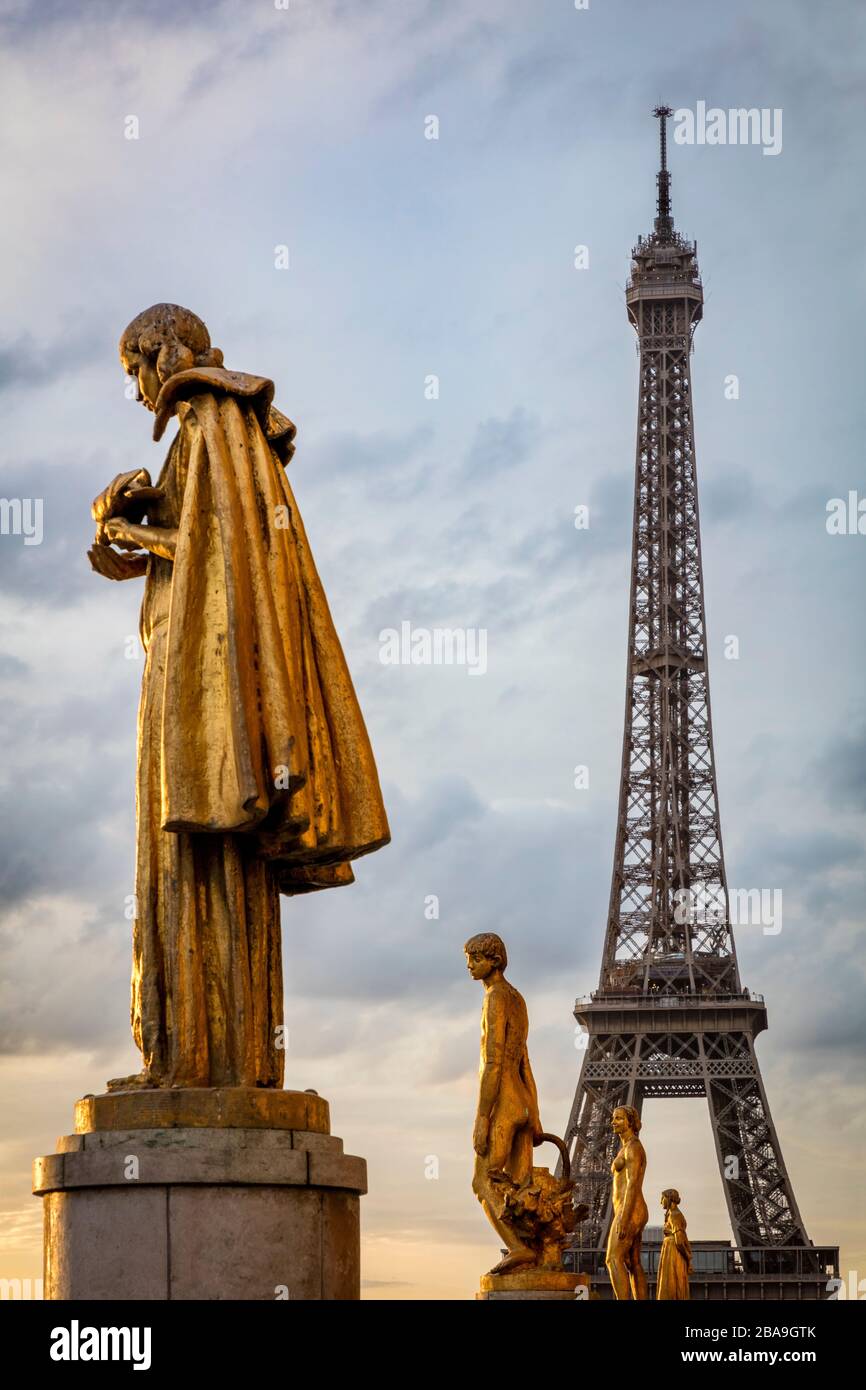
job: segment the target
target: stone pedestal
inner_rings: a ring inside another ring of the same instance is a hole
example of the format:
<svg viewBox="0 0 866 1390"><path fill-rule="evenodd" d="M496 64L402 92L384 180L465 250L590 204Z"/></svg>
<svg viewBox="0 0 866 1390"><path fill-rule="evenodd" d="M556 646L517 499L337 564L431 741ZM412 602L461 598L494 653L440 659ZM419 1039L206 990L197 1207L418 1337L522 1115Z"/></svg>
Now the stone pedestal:
<svg viewBox="0 0 866 1390"><path fill-rule="evenodd" d="M58 1300L196 1300L358 1299L360 1282L359 1198L366 1190L366 1161L343 1153L342 1141L329 1134L328 1104L315 1094L233 1088L222 1090L132 1091L87 1097L76 1105L75 1132L58 1140L57 1152L34 1162L34 1191L44 1202L44 1298Z"/></svg>
<svg viewBox="0 0 866 1390"><path fill-rule="evenodd" d="M590 1287L589 1276L561 1270L520 1269L511 1273L501 1275L489 1274L482 1276L476 1300L492 1301L497 1300L526 1300L579 1301L588 1300Z"/></svg>

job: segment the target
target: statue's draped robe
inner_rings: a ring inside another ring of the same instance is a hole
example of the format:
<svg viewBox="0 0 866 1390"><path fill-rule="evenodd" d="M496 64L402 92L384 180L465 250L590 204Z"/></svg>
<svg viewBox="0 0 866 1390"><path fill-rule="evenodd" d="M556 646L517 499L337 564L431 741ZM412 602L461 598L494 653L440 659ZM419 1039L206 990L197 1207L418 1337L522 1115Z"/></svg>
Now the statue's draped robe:
<svg viewBox="0 0 866 1390"><path fill-rule="evenodd" d="M283 1077L281 956L279 897L352 882L351 860L388 842L389 832L370 743L283 464L291 457L294 426L271 407L272 385L266 380L217 369L195 369L170 378L157 401L156 438L175 412L181 423L157 484L164 493L148 510L148 524L178 529L175 561L150 556L141 617L141 635L146 654L139 719L136 904L131 1019L149 1082L163 1086L281 1086Z"/></svg>
<svg viewBox="0 0 866 1390"><path fill-rule="evenodd" d="M690 1300L688 1270L690 1248L686 1233L686 1221L681 1211L677 1208L667 1212L663 1233L663 1241L660 1255L657 1282L657 1300Z"/></svg>

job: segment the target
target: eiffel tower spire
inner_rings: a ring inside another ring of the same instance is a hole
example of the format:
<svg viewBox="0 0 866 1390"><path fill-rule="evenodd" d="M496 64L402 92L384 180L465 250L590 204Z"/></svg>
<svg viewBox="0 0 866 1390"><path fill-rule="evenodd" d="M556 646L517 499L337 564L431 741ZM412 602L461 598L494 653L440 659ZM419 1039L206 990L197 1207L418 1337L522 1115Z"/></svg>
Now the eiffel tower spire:
<svg viewBox="0 0 866 1390"><path fill-rule="evenodd" d="M690 366L694 332L704 309L695 245L673 230L666 143L667 107L659 106L660 166L655 230L634 247L626 297L627 315L638 336L640 359L634 512L624 736L611 890L598 990L574 1009L588 1040L567 1132L577 1199L590 1205L589 1219L578 1228L574 1256L581 1271L604 1277L604 1249L611 1216L612 1110L623 1103L641 1109L645 1098L706 1097L736 1250L730 1253L730 1286L757 1283L760 1296L779 1297L765 1277L769 1269L797 1284L799 1298L822 1296L834 1252L816 1252L805 1232L773 1125L754 1048L755 1037L768 1025L764 1000L742 988L734 944L720 824L711 716ZM746 1292L718 1292L693 1291L693 1297L747 1297ZM685 1175L672 1174L670 1182L685 1185Z"/></svg>
<svg viewBox="0 0 866 1390"><path fill-rule="evenodd" d="M670 174L667 168L667 118L673 114L672 108L661 105L653 108L653 114L659 121L660 167L657 177L657 216L655 222L656 233L659 238L669 240L673 234L673 222L670 195Z"/></svg>

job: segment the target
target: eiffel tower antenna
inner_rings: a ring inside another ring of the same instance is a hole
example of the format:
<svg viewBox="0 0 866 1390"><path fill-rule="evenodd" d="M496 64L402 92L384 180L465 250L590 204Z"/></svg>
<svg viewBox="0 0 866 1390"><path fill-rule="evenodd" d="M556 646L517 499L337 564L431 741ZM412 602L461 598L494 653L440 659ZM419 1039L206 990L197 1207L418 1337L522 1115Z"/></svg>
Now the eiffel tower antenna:
<svg viewBox="0 0 866 1390"><path fill-rule="evenodd" d="M655 222L655 229L658 236L668 239L673 235L673 224L670 194L670 174L667 168L667 119L674 114L671 107L660 105L653 108L653 114L659 121L660 166L657 178L657 216Z"/></svg>
<svg viewBox="0 0 866 1390"><path fill-rule="evenodd" d="M703 292L694 245L673 229L666 139L667 106L658 106L660 162L655 230L635 245L626 293L627 315L638 336L640 359L635 491L624 737L611 891L598 989L574 1008L588 1041L566 1135L577 1185L575 1200L589 1204L590 1217L577 1228L570 1264L593 1277L602 1296L610 1295L603 1258L611 1216L612 1111L617 1104L641 1107L648 1098L706 1098L734 1242L716 1242L715 1269L702 1268L698 1249L692 1298L826 1298L826 1281L838 1273L838 1249L813 1247L804 1227L774 1128L755 1051L755 1039L768 1024L764 999L742 987L735 948L722 843L711 717L690 367L694 331L703 314ZM670 1182L685 1191L688 1174L671 1173Z"/></svg>

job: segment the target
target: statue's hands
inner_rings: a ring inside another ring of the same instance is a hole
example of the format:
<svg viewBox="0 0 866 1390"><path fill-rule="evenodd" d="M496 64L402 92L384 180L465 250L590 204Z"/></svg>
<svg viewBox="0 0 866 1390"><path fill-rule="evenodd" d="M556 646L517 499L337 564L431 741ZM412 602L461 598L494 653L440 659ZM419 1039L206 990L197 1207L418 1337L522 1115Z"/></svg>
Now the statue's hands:
<svg viewBox="0 0 866 1390"><path fill-rule="evenodd" d="M481 1157L486 1155L488 1149L490 1121L488 1117L479 1115L476 1119L473 1135L473 1147L476 1154Z"/></svg>
<svg viewBox="0 0 866 1390"><path fill-rule="evenodd" d="M106 521L98 529L98 539L109 545L113 544L124 550L137 550L141 548L141 544L139 534L141 528L122 517L118 517Z"/></svg>
<svg viewBox="0 0 866 1390"><path fill-rule="evenodd" d="M140 529L122 517L98 520L96 531L95 544L87 551L90 564L95 572L110 580L121 581L142 576L147 573L148 555L140 550L140 542L136 533ZM105 497L117 483L118 479L100 496ZM116 544L122 551L135 553L121 554L111 546ZM119 475L119 479L128 479L131 475ZM95 510L100 499L93 505Z"/></svg>
<svg viewBox="0 0 866 1390"><path fill-rule="evenodd" d="M144 487L150 489L150 476L146 469L136 469L118 474L108 486L97 496L92 505L92 516L94 521L101 523L118 514L132 499L130 494Z"/></svg>
<svg viewBox="0 0 866 1390"><path fill-rule="evenodd" d="M536 1111L530 1118L533 1146L537 1147L543 1142L544 1134L541 1123L539 1113Z"/></svg>
<svg viewBox="0 0 866 1390"><path fill-rule="evenodd" d="M95 544L87 552L92 569L97 573L109 579L119 581L143 576L146 572L148 559L146 554L121 554L105 544Z"/></svg>

